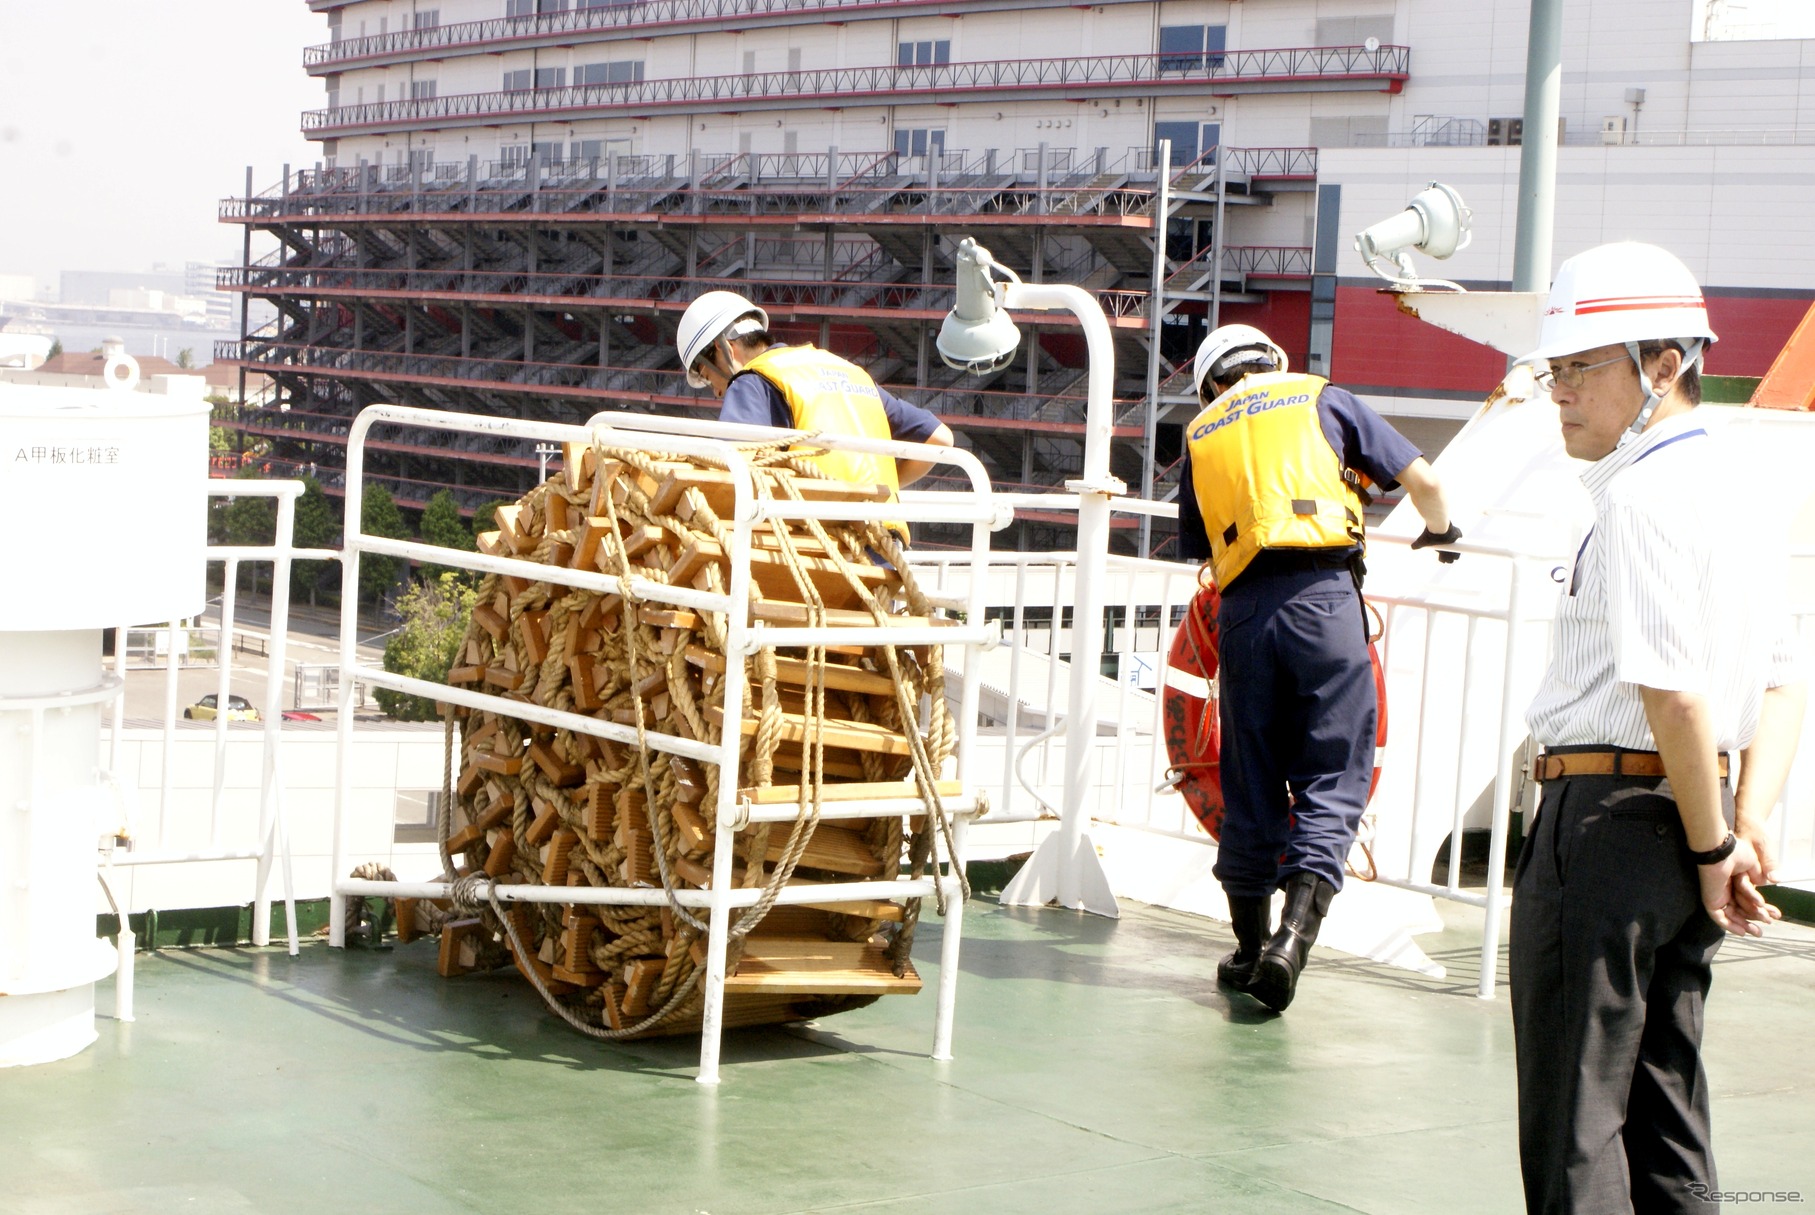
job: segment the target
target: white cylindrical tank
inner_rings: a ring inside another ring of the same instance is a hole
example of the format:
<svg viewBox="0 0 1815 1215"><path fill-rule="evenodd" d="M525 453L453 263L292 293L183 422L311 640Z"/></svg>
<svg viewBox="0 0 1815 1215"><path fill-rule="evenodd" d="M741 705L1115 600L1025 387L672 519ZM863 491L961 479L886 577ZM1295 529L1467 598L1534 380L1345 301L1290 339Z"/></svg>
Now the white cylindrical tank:
<svg viewBox="0 0 1815 1215"><path fill-rule="evenodd" d="M205 600L207 404L130 391L139 375L129 356L108 359L108 388L85 389L0 381L0 512L22 540L7 553L0 605L0 1066L40 1063L73 1055L95 1040L93 984L114 969L113 948L95 935L97 844L108 802L99 768L101 707L120 692L119 681L102 670L101 629L198 614Z"/></svg>

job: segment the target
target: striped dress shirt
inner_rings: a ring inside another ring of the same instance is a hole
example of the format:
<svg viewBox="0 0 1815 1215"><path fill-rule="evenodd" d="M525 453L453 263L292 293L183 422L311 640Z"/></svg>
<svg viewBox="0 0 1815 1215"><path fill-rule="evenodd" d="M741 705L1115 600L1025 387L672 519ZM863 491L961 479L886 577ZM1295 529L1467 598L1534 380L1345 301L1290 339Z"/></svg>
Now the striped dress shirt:
<svg viewBox="0 0 1815 1215"><path fill-rule="evenodd" d="M1787 555L1754 513L1748 516L1746 482L1726 446L1692 411L1655 423L1635 441L1591 464L1581 476L1594 502L1594 523L1580 548L1556 618L1550 664L1526 718L1534 739L1543 746L1596 745L1648 751L1657 749L1640 699L1640 686L1707 697L1719 751L1742 750L1756 732L1763 691L1801 677L1787 594Z"/></svg>

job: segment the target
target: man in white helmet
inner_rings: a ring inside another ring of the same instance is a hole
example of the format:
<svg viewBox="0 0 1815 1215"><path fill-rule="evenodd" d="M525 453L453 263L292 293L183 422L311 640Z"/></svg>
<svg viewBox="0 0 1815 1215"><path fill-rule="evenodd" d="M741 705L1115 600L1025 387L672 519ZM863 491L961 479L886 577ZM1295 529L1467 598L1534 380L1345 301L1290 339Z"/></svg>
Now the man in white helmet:
<svg viewBox="0 0 1815 1215"><path fill-rule="evenodd" d="M1539 379L1557 405L1566 452L1581 461L1595 516L1561 596L1547 672L1528 714L1542 796L1517 863L1510 946L1522 1171L1530 1212L1701 1211L1718 1202L1710 1141L1708 1090L1698 1051L1712 960L1725 932L1758 934L1778 913L1758 895L1772 864L1763 828L1793 756L1805 704L1783 586L1784 554L1768 552L1743 483L1697 414L1701 354L1714 340L1700 288L1682 262L1655 245L1620 243L1592 248L1561 265L1543 316ZM1729 781L1735 752L1740 754L1737 789Z"/></svg>
<svg viewBox="0 0 1815 1215"><path fill-rule="evenodd" d="M1222 780L1225 814L1214 873L1226 891L1238 948L1218 964L1218 981L1282 1012L1292 1000L1300 972L1336 891L1365 806L1375 759L1377 699L1360 596L1364 484L1406 488L1427 527L1413 547L1458 540L1440 482L1415 447L1358 398L1317 376L1290 373L1284 352L1259 329L1228 324L1206 336L1193 366L1203 410L1187 427L1179 513L1181 554L1188 560L1209 560L1221 597L1218 625ZM1274 890L1287 894L1278 930L1269 923Z"/></svg>
<svg viewBox="0 0 1815 1215"><path fill-rule="evenodd" d="M772 341L767 312L737 293L715 289L691 302L677 329L677 348L691 387L710 387L721 400L720 420L823 433L952 446L953 434L935 415L880 388L863 368L809 345L790 346ZM813 459L831 475L855 482L886 484L892 491L920 479L932 465L924 461L895 461L855 452L828 452Z"/></svg>

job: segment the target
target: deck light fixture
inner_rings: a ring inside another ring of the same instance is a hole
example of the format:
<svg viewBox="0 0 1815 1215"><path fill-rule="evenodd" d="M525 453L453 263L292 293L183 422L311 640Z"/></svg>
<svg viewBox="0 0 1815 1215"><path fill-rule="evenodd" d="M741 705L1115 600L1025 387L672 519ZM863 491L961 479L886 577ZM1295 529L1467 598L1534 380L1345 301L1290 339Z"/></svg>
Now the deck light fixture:
<svg viewBox="0 0 1815 1215"><path fill-rule="evenodd" d="M1467 246L1472 238L1470 223L1472 213L1454 188L1433 181L1429 187L1414 197L1401 212L1362 231L1355 239L1355 247L1370 268L1396 286L1408 289L1440 288L1460 292L1460 287L1444 280L1422 280L1416 275L1407 250L1414 249L1441 260Z"/></svg>
<svg viewBox="0 0 1815 1215"><path fill-rule="evenodd" d="M1009 364L1022 339L1001 298L1009 283L1020 284L1017 274L996 262L988 251L968 236L959 243L956 258L956 303L944 321L935 344L939 355L949 367L979 375L989 374ZM999 271L1008 281L991 280L990 270Z"/></svg>

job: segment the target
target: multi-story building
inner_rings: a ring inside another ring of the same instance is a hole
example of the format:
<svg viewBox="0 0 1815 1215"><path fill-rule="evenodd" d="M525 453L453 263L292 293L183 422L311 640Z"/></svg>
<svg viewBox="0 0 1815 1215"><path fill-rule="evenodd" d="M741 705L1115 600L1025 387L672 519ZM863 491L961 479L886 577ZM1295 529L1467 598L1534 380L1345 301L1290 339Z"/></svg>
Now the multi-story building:
<svg viewBox="0 0 1815 1215"><path fill-rule="evenodd" d="M685 386L671 343L676 319L700 290L730 286L763 303L783 339L815 341L866 365L880 382L940 413L1004 484L1055 485L1078 470L1082 450L1084 343L1068 316L1025 316L1023 356L985 382L944 368L932 340L951 299L951 251L971 234L1025 278L1083 284L1102 302L1116 339L1116 471L1135 491L1166 495L1190 398L1189 354L1210 323L1259 323L1304 367L1357 389L1434 452L1504 371L1503 357L1400 316L1348 246L1352 234L1439 177L1460 189L1475 211L1475 242L1442 271L1467 286L1503 286L1510 279L1528 5L1437 0L947 0L308 0L326 18L328 39L303 55L326 89L326 107L301 116L323 159L259 195L224 202L222 216L276 242L221 282L276 306L279 319L217 354L274 375L286 412L247 420L284 458L333 469L349 415L373 400L579 420L602 408L710 412L715 402ZM1672 245L1715 295L1717 373L1759 375L1809 299L1811 239L1795 218L1814 172L1815 112L1797 89L1812 43L1710 42L1696 0L1596 0L1566 9L1557 255L1622 234ZM419 502L452 473L438 451L397 444L383 473L400 499ZM466 501L520 490L537 457L502 445L460 476ZM1730 204L1783 228L1733 230ZM1022 522L1024 543L1050 543L1036 518Z"/></svg>

